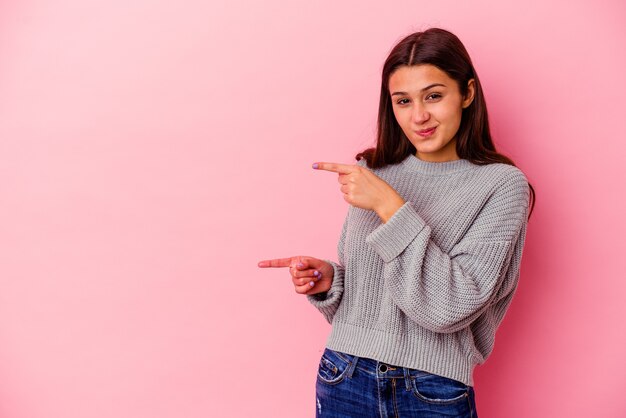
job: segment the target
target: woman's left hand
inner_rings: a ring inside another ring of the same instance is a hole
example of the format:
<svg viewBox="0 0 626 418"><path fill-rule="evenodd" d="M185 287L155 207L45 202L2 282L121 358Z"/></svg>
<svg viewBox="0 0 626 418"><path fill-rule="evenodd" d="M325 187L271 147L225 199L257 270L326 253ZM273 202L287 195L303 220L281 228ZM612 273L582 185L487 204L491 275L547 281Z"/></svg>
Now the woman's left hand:
<svg viewBox="0 0 626 418"><path fill-rule="evenodd" d="M362 166L323 162L313 163L313 168L320 170L330 171L338 173L338 180L341 185L340 189L346 202L356 207L375 211L381 218L385 222L405 203L404 199L387 183L368 169Z"/></svg>

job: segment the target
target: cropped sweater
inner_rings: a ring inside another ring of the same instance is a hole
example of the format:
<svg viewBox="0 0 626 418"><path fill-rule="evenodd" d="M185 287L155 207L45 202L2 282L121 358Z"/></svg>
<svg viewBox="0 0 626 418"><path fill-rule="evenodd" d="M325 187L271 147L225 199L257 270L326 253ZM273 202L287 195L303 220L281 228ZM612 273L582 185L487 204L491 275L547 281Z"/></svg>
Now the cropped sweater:
<svg viewBox="0 0 626 418"><path fill-rule="evenodd" d="M403 162L371 170L395 189L406 202L384 223L374 211L349 206L337 246L338 262L326 260L335 269L332 284L327 292L306 296L332 326L326 344L328 348L394 365L421 370L460 381L470 386L474 386L473 371L475 366L484 362L493 350L496 330L503 319L517 288L529 210L529 184L523 172L515 166L501 163L477 165L465 159L442 162L429 162L410 154ZM366 167L365 160L359 160L356 165Z"/></svg>

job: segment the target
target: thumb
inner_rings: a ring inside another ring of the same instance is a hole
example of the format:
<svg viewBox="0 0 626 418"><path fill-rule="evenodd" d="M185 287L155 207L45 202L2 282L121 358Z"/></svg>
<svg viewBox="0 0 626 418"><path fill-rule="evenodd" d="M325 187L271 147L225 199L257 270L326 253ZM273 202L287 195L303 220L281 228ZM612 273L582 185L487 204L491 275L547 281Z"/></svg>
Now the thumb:
<svg viewBox="0 0 626 418"><path fill-rule="evenodd" d="M297 256L292 259L292 265L298 270L303 270L308 268L309 264L307 258L303 256Z"/></svg>
<svg viewBox="0 0 626 418"><path fill-rule="evenodd" d="M296 258L296 268L299 270L304 270L312 268L319 268L322 264L321 260L318 259L313 257L302 256Z"/></svg>

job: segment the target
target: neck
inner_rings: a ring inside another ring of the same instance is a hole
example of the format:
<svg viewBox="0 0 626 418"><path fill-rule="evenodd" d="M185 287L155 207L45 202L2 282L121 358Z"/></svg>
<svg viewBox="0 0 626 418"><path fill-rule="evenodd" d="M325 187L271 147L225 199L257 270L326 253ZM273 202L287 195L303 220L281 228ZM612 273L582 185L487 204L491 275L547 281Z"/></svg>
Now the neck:
<svg viewBox="0 0 626 418"><path fill-rule="evenodd" d="M474 166L475 165L468 160L464 159L458 159L440 162L427 161L419 159L417 156L410 154L402 163L406 168L413 171L417 171L429 174L439 175L452 173L460 171L464 171Z"/></svg>

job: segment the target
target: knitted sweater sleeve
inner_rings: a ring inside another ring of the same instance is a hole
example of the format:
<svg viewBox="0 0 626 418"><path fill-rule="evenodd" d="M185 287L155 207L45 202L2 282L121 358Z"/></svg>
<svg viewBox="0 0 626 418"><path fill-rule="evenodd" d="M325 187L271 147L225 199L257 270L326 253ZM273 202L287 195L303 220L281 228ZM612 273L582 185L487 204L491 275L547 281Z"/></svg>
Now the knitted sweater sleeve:
<svg viewBox="0 0 626 418"><path fill-rule="evenodd" d="M338 308L342 298L344 290L344 278L345 272L344 247L349 215L349 211L343 224L337 248L337 251L339 263L325 259L333 268L333 280L330 289L326 292L311 295L307 295L308 300L323 314L328 323L332 323L332 320Z"/></svg>
<svg viewBox="0 0 626 418"><path fill-rule="evenodd" d="M500 289L512 258L517 241L524 238L528 209L529 187L525 175L519 170L511 170L489 195L470 226L460 240L446 254L431 238L431 229L419 215L411 202L406 202L387 222L380 225L366 237L366 243L370 244L384 261L383 278L394 302L400 310L412 320L432 331L440 333L452 333L465 328L483 313L491 304L514 290L516 284L508 285L509 289Z"/></svg>

